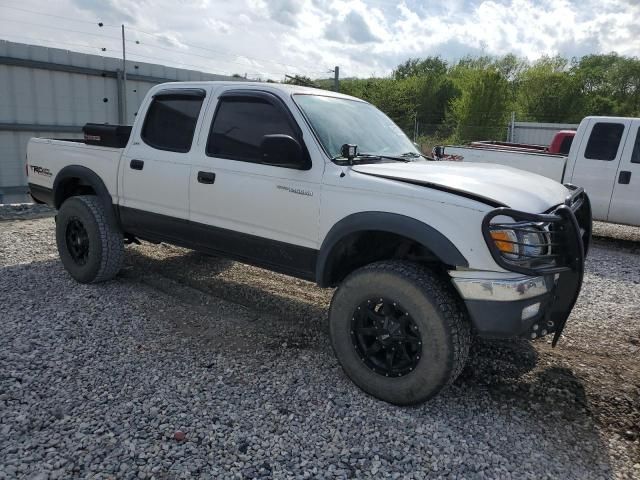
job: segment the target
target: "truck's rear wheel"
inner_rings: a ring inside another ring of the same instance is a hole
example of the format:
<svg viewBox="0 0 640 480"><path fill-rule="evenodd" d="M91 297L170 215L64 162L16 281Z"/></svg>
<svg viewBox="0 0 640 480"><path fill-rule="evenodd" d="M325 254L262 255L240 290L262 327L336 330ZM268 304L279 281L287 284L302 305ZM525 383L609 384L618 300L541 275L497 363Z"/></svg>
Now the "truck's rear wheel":
<svg viewBox="0 0 640 480"><path fill-rule="evenodd" d="M346 278L333 297L329 315L331 340L335 353L345 372L357 386L377 398L399 405L416 404L429 399L455 380L463 368L467 358L470 344L470 327L464 307L446 279L419 265L408 262L384 261L371 264L354 272Z"/></svg>
<svg viewBox="0 0 640 480"><path fill-rule="evenodd" d="M56 217L56 237L59 254L65 268L76 281L83 283L95 283L112 279L119 271L123 263L124 251L124 242L122 232L110 225L103 207L96 196L73 196L64 201Z"/></svg>

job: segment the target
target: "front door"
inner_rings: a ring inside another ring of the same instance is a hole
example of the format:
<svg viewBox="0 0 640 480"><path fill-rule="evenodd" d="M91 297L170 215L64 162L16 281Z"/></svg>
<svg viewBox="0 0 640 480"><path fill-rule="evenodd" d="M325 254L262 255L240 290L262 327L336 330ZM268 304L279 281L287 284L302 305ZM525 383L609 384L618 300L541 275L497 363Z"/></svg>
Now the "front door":
<svg viewBox="0 0 640 480"><path fill-rule="evenodd" d="M247 262L261 264L273 269L312 278L318 246L318 228L323 162L317 162L284 167L264 163L260 146L265 135L289 135L302 144L307 163L309 154L304 145L303 134L290 109L276 96L267 92L247 89L223 91L219 97L203 151L192 167L190 185L190 219L200 232L197 236L203 247L221 251Z"/></svg>
<svg viewBox="0 0 640 480"><path fill-rule="evenodd" d="M640 120L634 120L631 127L622 155L614 186L609 212L608 221L616 223L620 223L632 225L640 225Z"/></svg>

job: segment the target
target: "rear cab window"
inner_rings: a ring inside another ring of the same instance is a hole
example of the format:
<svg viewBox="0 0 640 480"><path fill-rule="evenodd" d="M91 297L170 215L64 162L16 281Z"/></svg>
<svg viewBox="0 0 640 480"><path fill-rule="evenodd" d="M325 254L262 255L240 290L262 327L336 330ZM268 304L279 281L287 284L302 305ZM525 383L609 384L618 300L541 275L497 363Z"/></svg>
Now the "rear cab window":
<svg viewBox="0 0 640 480"><path fill-rule="evenodd" d="M184 153L189 152L192 144L196 126L206 92L200 89L175 89L160 92L154 96L148 109L142 129L141 138L146 144L156 149Z"/></svg>
<svg viewBox="0 0 640 480"><path fill-rule="evenodd" d="M637 131L636 129L636 134L634 146L631 157L631 163L640 164L640 127L638 127Z"/></svg>
<svg viewBox="0 0 640 480"><path fill-rule="evenodd" d="M559 153L564 155L568 155L570 151L571 146L573 142L574 136L565 136L562 141L559 149Z"/></svg>
<svg viewBox="0 0 640 480"><path fill-rule="evenodd" d="M584 156L588 159L607 161L611 161L616 158L624 130L624 125L619 123L611 123L599 122L594 125L586 147Z"/></svg>

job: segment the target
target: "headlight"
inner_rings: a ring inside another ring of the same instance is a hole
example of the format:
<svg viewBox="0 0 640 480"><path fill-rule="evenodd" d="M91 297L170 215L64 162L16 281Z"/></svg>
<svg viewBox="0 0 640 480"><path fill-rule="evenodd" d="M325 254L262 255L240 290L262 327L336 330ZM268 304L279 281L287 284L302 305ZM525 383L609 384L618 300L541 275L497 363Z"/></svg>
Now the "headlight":
<svg viewBox="0 0 640 480"><path fill-rule="evenodd" d="M548 233L539 225L531 223L518 223L509 228L502 224L498 227L490 227L490 234L496 246L504 256L506 258L514 260L522 260L533 259L543 257L549 253L550 242Z"/></svg>

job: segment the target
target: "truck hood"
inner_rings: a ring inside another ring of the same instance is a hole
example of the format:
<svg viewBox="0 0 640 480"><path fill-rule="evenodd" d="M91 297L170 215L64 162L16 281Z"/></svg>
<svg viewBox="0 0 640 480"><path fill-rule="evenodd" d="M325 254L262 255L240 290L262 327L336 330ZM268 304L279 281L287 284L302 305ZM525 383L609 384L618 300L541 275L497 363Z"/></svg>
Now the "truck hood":
<svg viewBox="0 0 640 480"><path fill-rule="evenodd" d="M495 207L504 206L531 213L541 213L563 202L570 191L560 183L542 176L513 168L495 164L481 163L448 162L444 161L434 162L389 163L352 166L353 170L359 173L413 184L417 184L471 198Z"/></svg>

